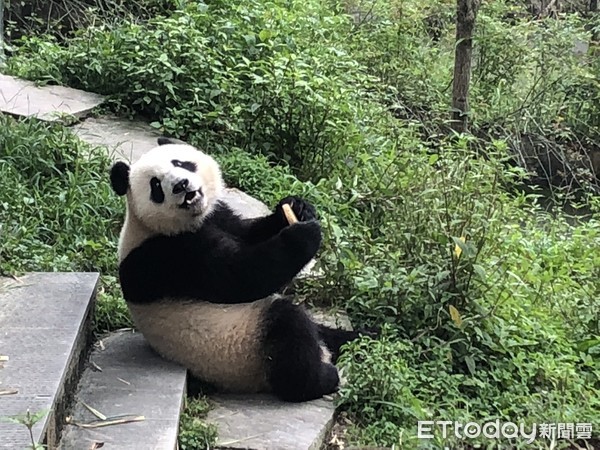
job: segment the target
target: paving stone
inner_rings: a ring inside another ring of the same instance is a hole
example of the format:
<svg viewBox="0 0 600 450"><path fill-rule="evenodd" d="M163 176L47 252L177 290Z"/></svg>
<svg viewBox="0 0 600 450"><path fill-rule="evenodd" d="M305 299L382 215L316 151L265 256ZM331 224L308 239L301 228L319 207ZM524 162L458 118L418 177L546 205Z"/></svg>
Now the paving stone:
<svg viewBox="0 0 600 450"><path fill-rule="evenodd" d="M49 448L54 448L65 414L70 392L76 383L88 339L98 277L97 273L35 273L26 275L16 280L3 278L0 282L0 354L9 358L0 368L0 390L16 390L17 394L0 396L0 417L8 417L31 412L50 411L33 427L33 438L38 443L48 442ZM0 421L0 449L19 449L31 444L27 430L24 426Z"/></svg>
<svg viewBox="0 0 600 450"><path fill-rule="evenodd" d="M140 156L157 146L157 139L161 134L145 122L137 121L132 121L120 118L105 116L107 117L90 118L72 127L73 132L82 140L93 145L99 145L107 147L110 153L111 158L116 159L124 159L132 163L138 160Z"/></svg>
<svg viewBox="0 0 600 450"><path fill-rule="evenodd" d="M262 202L235 188L229 188L225 190L224 197L224 201L238 214L246 218L253 218L265 216L271 214L271 209Z"/></svg>
<svg viewBox="0 0 600 450"><path fill-rule="evenodd" d="M330 309L324 308L311 308L310 312L314 320L325 325L335 328L346 330L351 330L353 329L352 325L348 316L344 311L338 310L334 311Z"/></svg>
<svg viewBox="0 0 600 450"><path fill-rule="evenodd" d="M102 450L139 450L143 449L172 450L176 448L179 420L186 388L186 369L161 358L148 345L141 334L130 331L114 332L101 340L103 346L97 345L90 357L90 363L81 378L71 414L72 421L79 423L87 423L98 419L82 403L89 405L108 417L126 414L146 417L144 421L127 423L92 429L69 425L65 429L59 450L89 449L95 441L104 443Z"/></svg>
<svg viewBox="0 0 600 450"><path fill-rule="evenodd" d="M77 117L83 117L104 101L104 97L96 94L61 86L37 86L32 82L5 75L0 75L0 111L18 116L33 117L47 121L53 121L60 120L65 114Z"/></svg>
<svg viewBox="0 0 600 450"><path fill-rule="evenodd" d="M218 395L210 397L216 406L208 415L207 421L215 424L218 429L217 449L286 450L318 450L321 445L333 422L334 412L334 406L332 400L322 399L309 402L292 404L283 402L267 394L250 396L238 395Z"/></svg>

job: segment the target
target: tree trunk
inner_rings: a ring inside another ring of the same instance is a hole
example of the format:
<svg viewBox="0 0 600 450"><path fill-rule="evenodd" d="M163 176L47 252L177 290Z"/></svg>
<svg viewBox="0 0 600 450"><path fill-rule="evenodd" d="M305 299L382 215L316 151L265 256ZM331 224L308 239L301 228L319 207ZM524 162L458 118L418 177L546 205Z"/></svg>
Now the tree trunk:
<svg viewBox="0 0 600 450"><path fill-rule="evenodd" d="M466 132L468 128L468 116L469 110L468 99L471 71L472 47L472 38L475 21L481 0L457 0L456 42L453 85L452 112L452 128L458 132Z"/></svg>
<svg viewBox="0 0 600 450"><path fill-rule="evenodd" d="M590 0L589 5L589 9L590 15L595 15L599 13L598 4L598 0ZM596 43L600 41L600 29L596 28L595 28L592 34L591 39L593 43ZM597 52L595 49L595 53L597 56Z"/></svg>

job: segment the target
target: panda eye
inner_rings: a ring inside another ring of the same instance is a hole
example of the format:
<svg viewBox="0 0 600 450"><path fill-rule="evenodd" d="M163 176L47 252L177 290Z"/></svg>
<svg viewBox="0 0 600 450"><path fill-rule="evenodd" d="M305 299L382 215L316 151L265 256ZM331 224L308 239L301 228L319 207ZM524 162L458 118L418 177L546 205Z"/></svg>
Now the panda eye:
<svg viewBox="0 0 600 450"><path fill-rule="evenodd" d="M183 161L183 162L179 160L173 160L171 161L174 167L180 167L191 172L196 172L197 168L196 164L190 161Z"/></svg>
<svg viewBox="0 0 600 450"><path fill-rule="evenodd" d="M162 188L161 183L159 179L154 176L150 181L151 196L150 194L151 200L155 203L163 203L165 198L164 192Z"/></svg>

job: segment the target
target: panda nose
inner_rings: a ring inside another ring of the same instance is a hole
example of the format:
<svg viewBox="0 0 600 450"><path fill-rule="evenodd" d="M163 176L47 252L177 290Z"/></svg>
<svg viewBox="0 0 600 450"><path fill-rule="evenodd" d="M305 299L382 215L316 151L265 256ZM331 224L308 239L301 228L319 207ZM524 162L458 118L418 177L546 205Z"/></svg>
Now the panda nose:
<svg viewBox="0 0 600 450"><path fill-rule="evenodd" d="M182 179L174 185L173 190L173 194L177 194L181 193L185 191L189 183L188 179Z"/></svg>

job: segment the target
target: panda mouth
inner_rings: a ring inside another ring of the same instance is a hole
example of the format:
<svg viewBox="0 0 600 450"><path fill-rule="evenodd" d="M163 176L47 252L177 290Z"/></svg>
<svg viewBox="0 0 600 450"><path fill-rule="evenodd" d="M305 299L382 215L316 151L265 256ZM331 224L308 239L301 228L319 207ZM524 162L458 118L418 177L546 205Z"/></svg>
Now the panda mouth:
<svg viewBox="0 0 600 450"><path fill-rule="evenodd" d="M179 205L179 208L184 209L190 209L190 207L199 202L201 198L200 192L198 191L190 191L185 194L184 198L183 203Z"/></svg>

